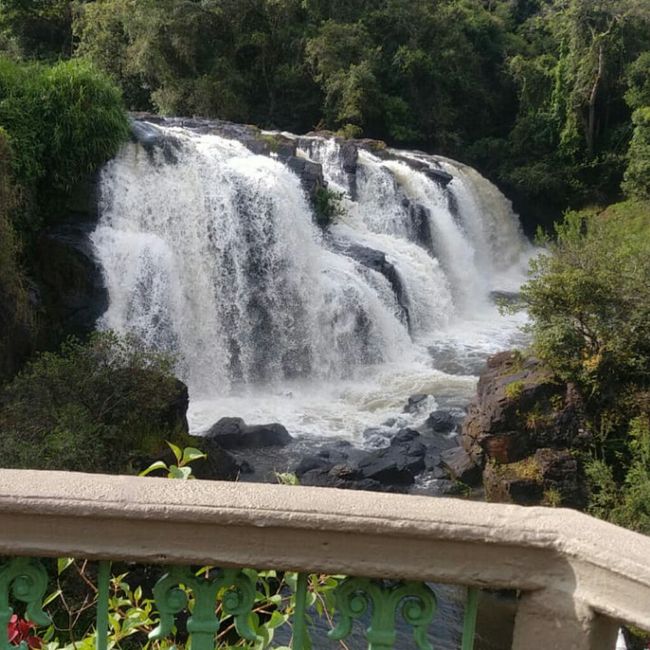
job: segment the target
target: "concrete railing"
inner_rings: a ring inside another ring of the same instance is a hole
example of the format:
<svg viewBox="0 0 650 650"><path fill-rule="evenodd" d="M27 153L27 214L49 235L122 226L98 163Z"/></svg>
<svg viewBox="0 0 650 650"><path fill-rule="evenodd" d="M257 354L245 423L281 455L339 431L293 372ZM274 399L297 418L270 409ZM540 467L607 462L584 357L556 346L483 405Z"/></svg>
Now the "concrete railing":
<svg viewBox="0 0 650 650"><path fill-rule="evenodd" d="M0 555L126 560L152 563L267 568L304 572L318 572L380 578L395 578L520 591L512 646L517 650L545 649L578 650L614 648L619 621L650 631L650 539L566 509L531 508L448 499L277 485L190 481L54 472L4 470L0 472Z"/></svg>

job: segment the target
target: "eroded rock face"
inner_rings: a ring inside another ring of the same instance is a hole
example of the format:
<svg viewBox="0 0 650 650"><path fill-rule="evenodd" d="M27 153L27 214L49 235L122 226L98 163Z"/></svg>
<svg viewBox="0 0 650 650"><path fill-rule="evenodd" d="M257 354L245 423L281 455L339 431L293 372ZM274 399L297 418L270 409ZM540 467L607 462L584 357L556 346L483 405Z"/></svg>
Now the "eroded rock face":
<svg viewBox="0 0 650 650"><path fill-rule="evenodd" d="M536 450L534 455L515 463L507 464L487 463L483 473L483 481L488 501L512 503L522 505L542 505L569 507L580 509L586 506L586 492L584 488L583 474L577 458L571 451L566 449L560 450L545 448Z"/></svg>
<svg viewBox="0 0 650 650"><path fill-rule="evenodd" d="M571 451L587 446L591 435L585 427L581 398L574 387L561 382L537 360L523 358L519 353L503 352L491 357L479 381L477 395L462 426L462 445L475 464L483 467L483 482L488 500L528 505L543 504L582 508L586 504L583 475L577 458Z"/></svg>
<svg viewBox="0 0 650 650"><path fill-rule="evenodd" d="M477 464L482 464L487 460L492 459L503 464L516 462L544 447L560 449L582 446L589 437L583 426L581 399L573 387L557 381L551 372L534 359L522 359L518 353L504 352L493 356L488 361L487 368L479 380L477 397L470 407L462 428L462 444Z"/></svg>
<svg viewBox="0 0 650 650"><path fill-rule="evenodd" d="M38 262L37 274L42 303L48 314L49 337L54 345L62 338L70 334L81 337L92 331L98 318L104 313L108 306L108 295L104 282L101 269L97 261L89 237L94 227L94 223L70 223L42 231L37 243L38 253L35 258Z"/></svg>

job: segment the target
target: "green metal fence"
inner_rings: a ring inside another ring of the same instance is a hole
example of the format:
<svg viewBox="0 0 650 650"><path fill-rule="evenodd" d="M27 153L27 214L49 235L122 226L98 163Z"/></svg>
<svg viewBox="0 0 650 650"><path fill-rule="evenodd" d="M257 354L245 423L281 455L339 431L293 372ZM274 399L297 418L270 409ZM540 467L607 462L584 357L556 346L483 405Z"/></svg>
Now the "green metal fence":
<svg viewBox="0 0 650 650"><path fill-rule="evenodd" d="M177 615L185 612L187 633L190 650L213 650L219 646L217 639L224 616L232 620L238 636L252 648L266 647L251 623L257 588L256 581L247 571L239 569L215 569L195 571L187 567L172 567L152 587L158 625L148 634L151 641L162 641L174 635ZM426 583L371 580L366 578L349 577L340 579L332 591L336 624L327 636L336 641L345 641L351 633L354 620L362 618L370 621L364 636L369 650L388 650L396 646L396 624L399 617L412 631L416 646L422 650L433 650L427 636L435 622L438 604L435 592ZM27 621L39 627L48 627L52 621L43 607L51 581L43 561L20 557L9 560L0 568L0 628L8 629L16 608ZM298 573L294 585L290 647L294 650L308 650L312 647L308 629L308 607L311 579L308 573ZM98 561L96 575L96 649L103 650L110 648L110 613L111 565L110 561ZM470 587L467 591L462 639L460 650L473 650L479 591ZM31 645L24 639L16 645L7 635L0 635L0 650L18 647L27 650Z"/></svg>

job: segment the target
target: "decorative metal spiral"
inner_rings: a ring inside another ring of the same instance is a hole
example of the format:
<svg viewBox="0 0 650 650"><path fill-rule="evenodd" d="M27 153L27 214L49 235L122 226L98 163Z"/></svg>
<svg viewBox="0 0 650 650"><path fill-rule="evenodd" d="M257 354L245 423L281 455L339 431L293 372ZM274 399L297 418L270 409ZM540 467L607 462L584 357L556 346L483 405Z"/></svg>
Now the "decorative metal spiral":
<svg viewBox="0 0 650 650"><path fill-rule="evenodd" d="M401 604L401 613L405 622L412 627L415 641L420 650L433 650L427 639L427 630L435 615L437 603L435 593L425 584L412 582L400 583L376 581L363 578L348 578L335 589L336 605L341 617L337 627L329 634L332 639L343 640L351 633L353 620L363 616L372 602L371 623L366 632L370 650L388 650L394 647L396 635L395 628L396 614Z"/></svg>
<svg viewBox="0 0 650 650"><path fill-rule="evenodd" d="M47 589L48 581L47 573L43 565L40 561L29 558L15 558L0 567L0 630L6 630L14 611L10 604L10 595L19 601L26 603L26 618L37 625L46 626L51 623L49 616L42 610L42 603ZM0 650L12 648L6 633L0 635Z"/></svg>

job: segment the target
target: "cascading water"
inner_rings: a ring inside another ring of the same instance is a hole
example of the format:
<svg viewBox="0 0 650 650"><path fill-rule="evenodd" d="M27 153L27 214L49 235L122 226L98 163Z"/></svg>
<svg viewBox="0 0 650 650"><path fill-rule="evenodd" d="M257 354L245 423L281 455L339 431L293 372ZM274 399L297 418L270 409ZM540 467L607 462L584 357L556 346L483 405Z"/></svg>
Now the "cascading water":
<svg viewBox="0 0 650 650"><path fill-rule="evenodd" d="M418 391L432 394L440 405L466 402L474 386L471 361L509 344L516 331L517 319L500 317L494 306L490 292L517 288L529 247L508 204L496 188L471 169L454 162L421 154L388 150L381 154L354 147L354 164L344 160L352 145L321 137L294 138L298 155L321 164L329 188L341 194L340 215L324 233L317 225L299 177L278 159L255 154L238 141L190 129L137 123L137 128L147 135L149 146L131 142L102 172L100 222L92 237L109 291L109 307L99 326L122 332L132 332L153 346L177 356L179 373L191 389L191 427L201 431L223 415L237 415L248 421L280 421L293 433L356 437L365 429L400 413L407 396Z"/></svg>

